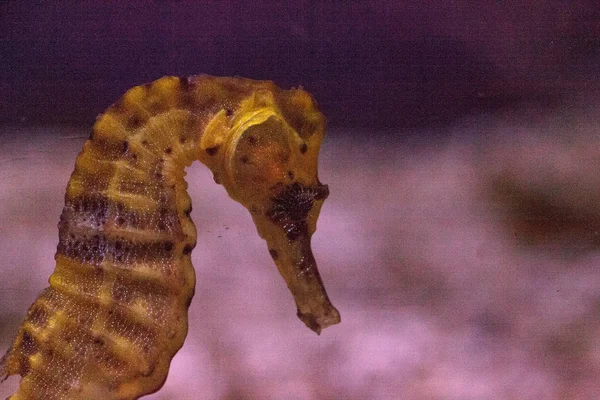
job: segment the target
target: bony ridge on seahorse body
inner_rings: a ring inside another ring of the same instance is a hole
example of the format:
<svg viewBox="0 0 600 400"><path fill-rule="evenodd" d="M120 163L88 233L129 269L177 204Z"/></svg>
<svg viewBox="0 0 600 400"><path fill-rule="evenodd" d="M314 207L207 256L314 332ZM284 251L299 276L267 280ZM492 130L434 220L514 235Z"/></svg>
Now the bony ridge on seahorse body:
<svg viewBox="0 0 600 400"><path fill-rule="evenodd" d="M195 276L189 255L196 244L196 229L190 218L191 201L187 193L184 168L196 159L208 166L230 196L248 209L295 301L299 318L316 333L341 321L338 311L330 304L311 251L310 242L323 201L328 195L328 187L320 183L317 176L317 158L324 131L324 119L309 94L300 89L282 90L269 81L196 76L183 78L165 77L152 83L132 88L103 114L99 116L89 140L84 145L66 189L65 204L60 220L56 267L47 287L32 305L12 345L0 363L0 376L21 374L20 387L10 400L57 399L135 399L159 389L166 379L171 359L183 344L187 331L187 311L194 292Z"/></svg>

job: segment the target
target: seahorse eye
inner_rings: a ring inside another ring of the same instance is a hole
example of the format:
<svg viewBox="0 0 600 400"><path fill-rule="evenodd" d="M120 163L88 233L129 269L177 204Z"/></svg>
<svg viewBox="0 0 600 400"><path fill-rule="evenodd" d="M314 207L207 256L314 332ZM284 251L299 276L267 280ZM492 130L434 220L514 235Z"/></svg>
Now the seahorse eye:
<svg viewBox="0 0 600 400"><path fill-rule="evenodd" d="M283 121L275 116L271 116L264 122L251 126L242 133L236 143L232 155L230 166L233 180L237 183L249 183L254 186L269 187L281 182L283 183L288 175L290 161L292 156L288 130Z"/></svg>

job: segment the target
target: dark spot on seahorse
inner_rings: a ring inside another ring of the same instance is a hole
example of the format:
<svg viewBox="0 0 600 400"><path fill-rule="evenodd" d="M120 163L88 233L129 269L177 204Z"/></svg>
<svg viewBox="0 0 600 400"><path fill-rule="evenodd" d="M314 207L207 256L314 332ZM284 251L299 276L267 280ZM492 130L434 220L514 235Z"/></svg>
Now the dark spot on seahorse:
<svg viewBox="0 0 600 400"><path fill-rule="evenodd" d="M141 143L143 146L147 146L148 145L148 141L145 139L144 140L143 139Z"/></svg>
<svg viewBox="0 0 600 400"><path fill-rule="evenodd" d="M136 129L140 127L142 125L143 121L138 115L134 114L135 115L131 115L128 119L128 127L131 129Z"/></svg>
<svg viewBox="0 0 600 400"><path fill-rule="evenodd" d="M243 164L247 164L249 161L249 160L247 156L242 156L240 160Z"/></svg>
<svg viewBox="0 0 600 400"><path fill-rule="evenodd" d="M221 182L220 176L219 175L215 173L214 175L213 173L213 178L216 184L220 184Z"/></svg>
<svg viewBox="0 0 600 400"><path fill-rule="evenodd" d="M179 77L180 85L182 90L188 89L191 83L191 80L189 76L181 76L183 77Z"/></svg>
<svg viewBox="0 0 600 400"><path fill-rule="evenodd" d="M229 108L225 108L225 112L227 117L230 117L233 113L233 111Z"/></svg>
<svg viewBox="0 0 600 400"><path fill-rule="evenodd" d="M293 172L292 171L288 171L288 177L292 180L293 180L295 176Z"/></svg>
<svg viewBox="0 0 600 400"><path fill-rule="evenodd" d="M184 210L184 214L189 217L192 211L192 206L190 203L189 207L188 207Z"/></svg>
<svg viewBox="0 0 600 400"><path fill-rule="evenodd" d="M138 158L137 154L133 153L131 153L131 156L133 160L137 160L137 156Z"/></svg>
<svg viewBox="0 0 600 400"><path fill-rule="evenodd" d="M257 138L251 135L248 138L248 143L251 145L256 145L257 143Z"/></svg>
<svg viewBox="0 0 600 400"><path fill-rule="evenodd" d="M307 152L308 148L306 143L304 143L300 145L300 149L299 147L301 153L304 154Z"/></svg>
<svg viewBox="0 0 600 400"><path fill-rule="evenodd" d="M271 200L272 207L266 212L266 216L275 223L282 227L289 240L294 240L307 235L308 229L306 219L316 200L321 200L327 197L329 188L325 185L320 185L308 187L296 182L286 186L277 193Z"/></svg>
<svg viewBox="0 0 600 400"><path fill-rule="evenodd" d="M219 150L219 146L218 145L213 147L208 148L205 150L208 155L211 156L215 155L218 151Z"/></svg>
<svg viewBox="0 0 600 400"><path fill-rule="evenodd" d="M41 306L34 303L32 306L32 308L27 317L27 320L36 326L40 327L45 325L48 321L49 315L45 308Z"/></svg>
<svg viewBox="0 0 600 400"><path fill-rule="evenodd" d="M186 138L184 136L180 136L179 140L181 144L184 144L186 142Z"/></svg>
<svg viewBox="0 0 600 400"><path fill-rule="evenodd" d="M170 241L165 241L164 243L164 247L165 251L169 252L173 250L174 246L174 243Z"/></svg>
<svg viewBox="0 0 600 400"><path fill-rule="evenodd" d="M29 356L34 354L38 352L38 346L35 339L34 338L29 332L25 331L24 330L22 335L21 342L21 351L25 354L23 355Z"/></svg>
<svg viewBox="0 0 600 400"><path fill-rule="evenodd" d="M167 149L166 147L164 151L165 153L166 154L170 154L172 153L172 149L171 147L167 147Z"/></svg>
<svg viewBox="0 0 600 400"><path fill-rule="evenodd" d="M278 253L277 251L273 249L269 249L269 252L271 256L274 260L277 260L278 258Z"/></svg>
<svg viewBox="0 0 600 400"><path fill-rule="evenodd" d="M122 149L123 153L126 153L128 151L129 147L129 142L124 140Z"/></svg>
<svg viewBox="0 0 600 400"><path fill-rule="evenodd" d="M94 339L94 344L98 346L104 346L105 343L103 339L99 337L98 337Z"/></svg>
<svg viewBox="0 0 600 400"><path fill-rule="evenodd" d="M188 255L191 254L192 250L193 250L194 246L190 244L186 244L184 248L183 249L183 253L184 255Z"/></svg>
<svg viewBox="0 0 600 400"><path fill-rule="evenodd" d="M141 375L145 377L149 377L150 376L154 373L155 367L155 365L150 365L148 368L141 372Z"/></svg>

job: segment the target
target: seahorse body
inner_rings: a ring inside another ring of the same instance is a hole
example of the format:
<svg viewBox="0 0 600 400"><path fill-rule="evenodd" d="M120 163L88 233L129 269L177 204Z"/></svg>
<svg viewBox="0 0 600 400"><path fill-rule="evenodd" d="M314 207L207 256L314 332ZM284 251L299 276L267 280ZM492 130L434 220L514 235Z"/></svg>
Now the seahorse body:
<svg viewBox="0 0 600 400"><path fill-rule="evenodd" d="M133 88L99 117L76 162L75 169L67 185L64 208L59 223L59 243L56 255L56 268L46 288L30 308L11 348L0 362L0 376L23 375L18 391L9 399L135 399L159 389L165 381L172 357L182 346L187 333L187 311L194 293L195 277L190 255L196 244L196 229L190 218L191 204L183 169L197 159L207 165L232 198L247 207L278 268L295 298L299 317L315 332L340 321L339 313L329 302L310 249L310 238L316 227L317 216L329 190L317 179L317 157L324 130L324 119L309 94L300 89L284 91L267 81L199 76L186 78L168 77Z"/></svg>

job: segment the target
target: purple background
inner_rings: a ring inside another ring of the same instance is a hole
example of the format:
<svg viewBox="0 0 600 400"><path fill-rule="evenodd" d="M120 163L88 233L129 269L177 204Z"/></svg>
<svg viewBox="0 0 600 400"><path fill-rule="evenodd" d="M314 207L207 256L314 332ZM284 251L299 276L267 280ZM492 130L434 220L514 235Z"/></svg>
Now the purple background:
<svg viewBox="0 0 600 400"><path fill-rule="evenodd" d="M27 2L9 1L0 3L0 122L44 123L53 122L88 124L128 88L167 75L213 74L245 76L258 79L272 79L285 87L302 85L314 94L334 126L372 126L386 128L444 123L463 114L496 109L519 101L562 102L563 97L584 90L597 90L600 55L600 3L592 0L507 2L495 1L364 1L334 2L291 1L224 1L124 2Z"/></svg>

